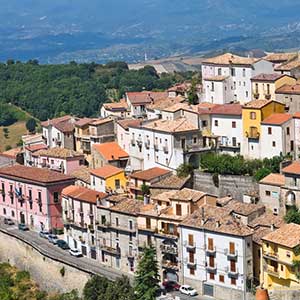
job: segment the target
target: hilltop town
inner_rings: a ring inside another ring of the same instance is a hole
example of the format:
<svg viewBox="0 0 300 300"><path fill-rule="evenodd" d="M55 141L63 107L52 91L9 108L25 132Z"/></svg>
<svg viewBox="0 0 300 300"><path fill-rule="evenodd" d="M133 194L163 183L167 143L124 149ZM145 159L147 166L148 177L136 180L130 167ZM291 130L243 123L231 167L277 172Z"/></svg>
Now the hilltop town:
<svg viewBox="0 0 300 300"><path fill-rule="evenodd" d="M37 249L46 257L63 261L58 256L65 252L66 264L91 274L100 274L111 279L124 275L132 279L137 271L141 257L147 247L154 247L162 289L171 285L182 293L203 299L207 296L222 300L254 299L253 293L258 287L268 291L271 299L292 299L292 292L300 296L300 109L300 58L298 53L273 53L261 58L243 57L228 52L219 56L203 59L201 67L201 82L185 81L163 91L125 92L121 100L103 103L95 118L66 115L41 122L41 132L30 132L22 137L22 146L0 153L0 232ZM171 291L171 296L179 295L178 291Z"/></svg>

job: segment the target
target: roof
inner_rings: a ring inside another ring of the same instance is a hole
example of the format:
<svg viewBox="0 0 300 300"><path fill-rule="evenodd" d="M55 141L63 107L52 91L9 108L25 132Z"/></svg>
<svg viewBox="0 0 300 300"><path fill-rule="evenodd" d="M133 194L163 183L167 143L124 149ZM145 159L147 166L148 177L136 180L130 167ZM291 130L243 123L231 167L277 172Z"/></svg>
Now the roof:
<svg viewBox="0 0 300 300"><path fill-rule="evenodd" d="M241 116L242 114L242 107L239 103L235 103L233 104L226 104L215 106L212 108L211 108L210 112L211 114L222 115L234 115Z"/></svg>
<svg viewBox="0 0 300 300"><path fill-rule="evenodd" d="M262 124L271 125L281 125L288 121L288 120L292 119L293 116L291 114L283 113L276 113L274 114L273 114L268 117L261 122Z"/></svg>
<svg viewBox="0 0 300 300"><path fill-rule="evenodd" d="M285 224L283 217L278 215L274 215L272 212L268 211L265 212L265 213L251 221L249 224L249 226L254 228L259 226L262 227L269 227L269 229L272 225L276 228L280 228L283 225Z"/></svg>
<svg viewBox="0 0 300 300"><path fill-rule="evenodd" d="M142 124L142 120L138 119L126 119L122 120L118 120L117 123L118 124L126 130L128 130L129 127L127 126L138 126Z"/></svg>
<svg viewBox="0 0 300 300"><path fill-rule="evenodd" d="M290 71L296 68L300 68L300 60L297 59L295 60L284 63L280 65L275 68L275 71Z"/></svg>
<svg viewBox="0 0 300 300"><path fill-rule="evenodd" d="M116 102L104 103L103 106L106 110L117 111L127 111L128 109L128 105L125 99L122 99L118 102Z"/></svg>
<svg viewBox="0 0 300 300"><path fill-rule="evenodd" d="M171 198L173 200L185 201L189 201L196 202L204 196L208 194L207 193L200 191L195 190L187 188L183 188L183 189L176 192Z"/></svg>
<svg viewBox="0 0 300 300"><path fill-rule="evenodd" d="M245 216L248 216L258 211L265 210L265 206L261 204L258 204L246 203L235 200L231 200L225 207L228 209L237 214Z"/></svg>
<svg viewBox="0 0 300 300"><path fill-rule="evenodd" d="M183 103L179 102L180 103L170 103L170 105L168 106L166 105L162 110L167 112L171 112L172 113L180 110L187 109L192 106L187 103Z"/></svg>
<svg viewBox="0 0 300 300"><path fill-rule="evenodd" d="M268 74L262 73L251 78L252 81L264 81L273 82L285 76L289 76L285 74L275 73Z"/></svg>
<svg viewBox="0 0 300 300"><path fill-rule="evenodd" d="M168 189L181 189L186 183L190 178L190 176L189 176L182 178L181 178L176 175L172 175L165 178L164 178L152 185L151 184L151 188Z"/></svg>
<svg viewBox="0 0 300 300"><path fill-rule="evenodd" d="M254 100L247 103L243 105L243 108L245 108L260 109L272 102L274 102L274 100L258 99L259 100Z"/></svg>
<svg viewBox="0 0 300 300"><path fill-rule="evenodd" d="M51 119L46 121L41 122L41 126L43 127L47 127L51 125L54 126L61 122L69 121L69 120L73 119L73 117L69 115L67 115L60 117Z"/></svg>
<svg viewBox="0 0 300 300"><path fill-rule="evenodd" d="M107 161L111 161L123 159L129 157L128 153L121 148L117 142L108 142L106 143L98 144L94 144L93 147L96 151L102 155Z"/></svg>
<svg viewBox="0 0 300 300"><path fill-rule="evenodd" d="M78 157L82 157L84 156L83 154L70 149L57 147L53 147L55 148L51 148L44 150L39 150L38 152L34 153L34 156L42 156L60 158L65 159Z"/></svg>
<svg viewBox="0 0 300 300"><path fill-rule="evenodd" d="M297 53L270 53L272 54L268 54L264 59L272 62L279 62L288 61L296 57L297 55Z"/></svg>
<svg viewBox="0 0 300 300"><path fill-rule="evenodd" d="M0 153L0 167L8 166L16 164L16 162L15 158L14 158L10 156L8 156L4 154Z"/></svg>
<svg viewBox="0 0 300 300"><path fill-rule="evenodd" d="M8 156L12 158L16 158L18 154L20 154L22 152L22 148L21 147L17 147L3 152L0 154Z"/></svg>
<svg viewBox="0 0 300 300"><path fill-rule="evenodd" d="M184 220L179 226L184 226L191 227L199 229L205 229L209 231L218 232L223 234L227 234L242 237L251 235L254 232L249 227L240 222L234 217L230 215L230 211L226 208L222 207L213 206L206 204L202 206L192 214L186 218Z"/></svg>
<svg viewBox="0 0 300 300"><path fill-rule="evenodd" d="M66 181L74 181L75 179L74 177L70 176L47 169L31 167L29 167L21 165L17 165L13 166L0 168L0 176L6 176L11 178L23 180L27 180L32 182L36 182L44 184L57 183L63 183Z"/></svg>
<svg viewBox="0 0 300 300"><path fill-rule="evenodd" d="M300 112L296 112L295 114L294 112L293 118L295 118L299 119L300 117Z"/></svg>
<svg viewBox="0 0 300 300"><path fill-rule="evenodd" d="M162 98L166 98L168 95L168 93L166 92L154 92L145 91L141 92L127 92L126 95L129 100L133 106L134 105L149 104L154 101L154 102L158 99Z"/></svg>
<svg viewBox="0 0 300 300"><path fill-rule="evenodd" d="M300 163L299 161L295 161L291 163L291 164L284 168L282 170L283 173L288 173L293 174L300 175Z"/></svg>
<svg viewBox="0 0 300 300"><path fill-rule="evenodd" d="M260 184L265 184L269 185L282 186L285 184L285 179L284 175L275 173L271 173L259 181Z"/></svg>
<svg viewBox="0 0 300 300"><path fill-rule="evenodd" d="M80 127L86 126L88 125L92 122L96 120L97 119L89 118L83 118L79 119L79 120L75 122L75 126Z"/></svg>
<svg viewBox="0 0 300 300"><path fill-rule="evenodd" d="M156 120L143 125L143 129L144 128L165 132L172 133L190 131L198 130L198 128L192 124L188 122L186 118L182 117L184 118L179 118L175 120Z"/></svg>
<svg viewBox="0 0 300 300"><path fill-rule="evenodd" d="M48 148L46 144L40 143L38 144L34 144L26 146L25 145L25 149L31 152L33 152L41 150L46 149Z"/></svg>
<svg viewBox="0 0 300 300"><path fill-rule="evenodd" d="M284 84L286 85L284 85L276 90L276 94L298 94L299 96L300 92L300 84L290 85Z"/></svg>
<svg viewBox="0 0 300 300"><path fill-rule="evenodd" d="M77 179L82 181L88 184L90 184L90 170L89 168L85 166L81 166L81 167L72 172L73 173L69 174Z"/></svg>
<svg viewBox="0 0 300 300"><path fill-rule="evenodd" d="M81 201L87 202L90 203L95 204L97 203L97 199L102 199L107 197L107 194L89 189L81 186L79 186L72 185L67 187L62 190L62 195L68 197Z"/></svg>
<svg viewBox="0 0 300 300"><path fill-rule="evenodd" d="M121 201L115 205L116 206L111 207L111 211L114 211L129 214L134 215L138 215L141 210L146 209L147 205L144 205L143 201L132 199L128 199L128 198Z"/></svg>
<svg viewBox="0 0 300 300"><path fill-rule="evenodd" d="M207 64L226 65L252 65L258 59L253 58L243 57L230 53L226 53L212 58L204 59L202 63L203 64Z"/></svg>
<svg viewBox="0 0 300 300"><path fill-rule="evenodd" d="M102 119L95 119L90 123L88 124L91 126L96 126L104 124L109 122L113 122L114 121L110 118L104 118Z"/></svg>
<svg viewBox="0 0 300 300"><path fill-rule="evenodd" d="M262 238L265 241L271 242L283 246L290 248L293 248L300 244L300 225L292 223L288 224L286 224L276 230L271 232Z"/></svg>
<svg viewBox="0 0 300 300"><path fill-rule="evenodd" d="M224 76L218 75L220 76L213 76L204 78L203 80L208 81L223 81L227 79L228 78L230 77L228 76Z"/></svg>
<svg viewBox="0 0 300 300"><path fill-rule="evenodd" d="M162 110L166 109L171 106L182 103L186 98L182 96L179 96L175 97L168 97L159 99L147 105L147 109L154 110Z"/></svg>
<svg viewBox="0 0 300 300"><path fill-rule="evenodd" d="M257 227L256 229L255 227L252 238L253 242L254 242L259 245L262 245L262 238L271 232L272 232L272 229L269 227Z"/></svg>
<svg viewBox="0 0 300 300"><path fill-rule="evenodd" d="M171 175L172 171L157 167L154 167L143 171L139 171L134 173L129 176L132 178L133 178L141 180L150 181L161 176L163 176L169 174Z"/></svg>
<svg viewBox="0 0 300 300"><path fill-rule="evenodd" d="M105 179L120 173L123 172L124 172L124 170L111 165L106 165L100 168L94 169L93 168L90 172L92 175Z"/></svg>

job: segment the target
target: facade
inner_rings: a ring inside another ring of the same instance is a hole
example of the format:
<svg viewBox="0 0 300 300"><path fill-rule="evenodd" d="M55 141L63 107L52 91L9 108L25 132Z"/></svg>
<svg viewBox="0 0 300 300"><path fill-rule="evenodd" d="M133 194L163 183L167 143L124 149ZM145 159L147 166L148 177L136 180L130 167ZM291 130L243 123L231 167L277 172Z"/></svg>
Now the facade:
<svg viewBox="0 0 300 300"><path fill-rule="evenodd" d="M257 59L239 56L229 53L224 54L216 57L205 59L202 63L203 91L204 89L204 101L219 104L223 104L237 101L243 104L252 100L252 95L251 78L261 73L273 73L273 68L272 63L263 59Z"/></svg>
<svg viewBox="0 0 300 300"><path fill-rule="evenodd" d="M300 158L300 115L299 111L298 113L296 112L293 116L293 127L292 125L293 132L292 137L293 135L295 147L294 152L294 157L295 159Z"/></svg>
<svg viewBox="0 0 300 300"><path fill-rule="evenodd" d="M48 149L47 145L43 143L39 143L41 144L36 144L28 145L24 147L24 165L27 166L32 166L33 164L34 159L33 156L35 153L41 150L45 150Z"/></svg>
<svg viewBox="0 0 300 300"><path fill-rule="evenodd" d="M77 118L67 115L62 117L42 122L41 124L43 136L46 144L49 148L58 147L70 149L74 150L75 145L74 144L74 124L77 120Z"/></svg>
<svg viewBox="0 0 300 300"><path fill-rule="evenodd" d="M285 85L277 89L275 97L276 97L276 101L283 103L285 107L286 112L293 114L300 111L300 86L299 84L295 84L293 85Z"/></svg>
<svg viewBox="0 0 300 300"><path fill-rule="evenodd" d="M84 187L89 188L91 187L90 173L90 169L86 166L81 166L81 167L77 169L70 174L72 176L76 179L75 184L75 185Z"/></svg>
<svg viewBox="0 0 300 300"><path fill-rule="evenodd" d="M295 58L295 59L282 64L274 68L275 72L277 72L281 74L284 74L298 78L300 77L300 62L299 57Z"/></svg>
<svg viewBox="0 0 300 300"><path fill-rule="evenodd" d="M92 167L95 168L103 167L105 165L109 164L119 168L126 168L129 158L129 157L128 153L123 150L119 145L117 142L107 142L109 143L95 144L92 147Z"/></svg>
<svg viewBox="0 0 300 300"><path fill-rule="evenodd" d="M111 116L121 118L127 118L131 116L131 114L128 105L125 100L126 99L122 99L118 102L104 103L101 108L100 111L100 115L102 118L106 118Z"/></svg>
<svg viewBox="0 0 300 300"><path fill-rule="evenodd" d="M261 145L261 124L266 118L275 113L284 113L285 109L284 104L275 101L269 100L253 100L243 106L242 110L243 130L243 135L242 152L241 150L242 155L248 158L259 158L262 150Z"/></svg>
<svg viewBox="0 0 300 300"><path fill-rule="evenodd" d="M61 195L61 191L67 186L74 183L75 179L69 176L48 170L44 169L15 165L17 166L4 167L0 169L1 198L0 211L1 216L10 218L16 222L25 224L34 230L48 230L63 227L62 216Z"/></svg>
<svg viewBox="0 0 300 300"><path fill-rule="evenodd" d="M272 74L260 74L251 78L252 88L252 95L253 99L257 99L276 100L275 92L276 90L284 85L292 85L296 83L296 79L295 78L288 75L275 73L270 73Z"/></svg>
<svg viewBox="0 0 300 300"><path fill-rule="evenodd" d="M263 58L266 60L269 61L273 64L274 69L278 66L279 66L295 59L298 57L298 53L294 52L295 53L273 53L269 54Z"/></svg>
<svg viewBox="0 0 300 300"><path fill-rule="evenodd" d="M90 171L91 177L91 189L101 192L114 193L123 193L126 191L127 187L127 181L124 170L111 165L105 165L105 166L95 169L94 169Z"/></svg>
<svg viewBox="0 0 300 300"><path fill-rule="evenodd" d="M289 223L291 224L286 224L276 230L271 232L262 238L263 243L262 247L263 251L263 283L264 287L270 290L282 290L283 288L297 290L300 288L299 281L299 265L295 265L295 261L299 261L300 257L299 251L300 243L300 225Z"/></svg>

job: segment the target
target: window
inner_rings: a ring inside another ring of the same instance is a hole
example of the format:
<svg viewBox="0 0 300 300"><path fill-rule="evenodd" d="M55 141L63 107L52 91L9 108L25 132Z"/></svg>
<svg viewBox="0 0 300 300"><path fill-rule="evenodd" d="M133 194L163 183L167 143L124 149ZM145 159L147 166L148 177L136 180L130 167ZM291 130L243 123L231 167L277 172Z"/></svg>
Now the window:
<svg viewBox="0 0 300 300"><path fill-rule="evenodd" d="M219 281L223 283L224 283L224 275L219 275Z"/></svg>
<svg viewBox="0 0 300 300"><path fill-rule="evenodd" d="M232 121L232 128L236 128L236 121Z"/></svg>
<svg viewBox="0 0 300 300"><path fill-rule="evenodd" d="M274 141L272 141L272 147L276 147L276 142Z"/></svg>
<svg viewBox="0 0 300 300"><path fill-rule="evenodd" d="M231 68L231 76L236 76L236 73L235 68Z"/></svg>
<svg viewBox="0 0 300 300"><path fill-rule="evenodd" d="M246 77L246 69L244 67L243 72L243 77Z"/></svg>
<svg viewBox="0 0 300 300"><path fill-rule="evenodd" d="M3 208L3 214L6 215L6 208Z"/></svg>
<svg viewBox="0 0 300 300"><path fill-rule="evenodd" d="M208 238L208 249L210 250L214 250L214 249L213 243L214 245L213 240L212 238Z"/></svg>
<svg viewBox="0 0 300 300"><path fill-rule="evenodd" d="M196 144L197 142L197 137L194 137L193 139L193 143Z"/></svg>
<svg viewBox="0 0 300 300"><path fill-rule="evenodd" d="M210 280L214 280L215 278L215 274L213 273L209 273L209 276Z"/></svg>
<svg viewBox="0 0 300 300"><path fill-rule="evenodd" d="M59 203L59 193L58 192L55 192L53 193L54 203Z"/></svg>
<svg viewBox="0 0 300 300"><path fill-rule="evenodd" d="M188 244L191 246L195 245L194 244L194 236L191 234L189 234L188 237Z"/></svg>
<svg viewBox="0 0 300 300"><path fill-rule="evenodd" d="M249 96L249 92L247 90L246 92L246 98L250 97Z"/></svg>
<svg viewBox="0 0 300 300"><path fill-rule="evenodd" d="M265 191L265 195L268 196L272 195L271 194L271 192L269 191Z"/></svg>
<svg viewBox="0 0 300 300"><path fill-rule="evenodd" d="M236 278L231 278L231 285L236 285Z"/></svg>
<svg viewBox="0 0 300 300"><path fill-rule="evenodd" d="M232 137L232 146L236 147L237 143L237 141L236 137Z"/></svg>
<svg viewBox="0 0 300 300"><path fill-rule="evenodd" d="M234 242L230 242L229 245L229 253L231 254L235 254L235 243Z"/></svg>
<svg viewBox="0 0 300 300"><path fill-rule="evenodd" d="M166 158L166 165L170 164L169 163L168 158Z"/></svg>
<svg viewBox="0 0 300 300"><path fill-rule="evenodd" d="M211 82L211 91L214 92L214 82Z"/></svg>
<svg viewBox="0 0 300 300"><path fill-rule="evenodd" d="M234 90L236 90L236 82L234 80Z"/></svg>
<svg viewBox="0 0 300 300"><path fill-rule="evenodd" d="M120 187L120 180L119 179L115 179L115 189L120 189L121 185Z"/></svg>
<svg viewBox="0 0 300 300"><path fill-rule="evenodd" d="M287 135L290 135L290 128L288 126L286 130L287 131Z"/></svg>
<svg viewBox="0 0 300 300"><path fill-rule="evenodd" d="M117 216L115 219L116 226L118 227L119 225L119 218Z"/></svg>
<svg viewBox="0 0 300 300"><path fill-rule="evenodd" d="M190 263L194 263L195 261L194 256L194 252L190 251L189 254L189 261Z"/></svg>
<svg viewBox="0 0 300 300"><path fill-rule="evenodd" d="M129 220L129 229L132 230L133 228L133 221L131 220Z"/></svg>
<svg viewBox="0 0 300 300"><path fill-rule="evenodd" d="M268 127L268 134L271 135L272 133L272 127Z"/></svg>
<svg viewBox="0 0 300 300"><path fill-rule="evenodd" d="M181 205L180 204L176 204L176 214L177 216L181 216L182 214Z"/></svg>
<svg viewBox="0 0 300 300"><path fill-rule="evenodd" d="M256 112L250 112L250 118L251 120L255 120L256 118Z"/></svg>
<svg viewBox="0 0 300 300"><path fill-rule="evenodd" d="M12 215L10 216L15 217L15 213L12 209L11 214Z"/></svg>
<svg viewBox="0 0 300 300"><path fill-rule="evenodd" d="M207 127L207 121L206 120L202 120L202 127Z"/></svg>
<svg viewBox="0 0 300 300"><path fill-rule="evenodd" d="M290 141L290 151L294 151L294 141Z"/></svg>
<svg viewBox="0 0 300 300"><path fill-rule="evenodd" d="M270 92L270 84L267 84L267 93L269 96Z"/></svg>
<svg viewBox="0 0 300 300"><path fill-rule="evenodd" d="M218 76L221 76L222 74L222 69L220 68L218 68Z"/></svg>
<svg viewBox="0 0 300 300"><path fill-rule="evenodd" d="M195 269L194 268L190 268L190 275L195 275Z"/></svg>
<svg viewBox="0 0 300 300"><path fill-rule="evenodd" d="M218 127L218 120L215 120L214 123L215 126Z"/></svg>

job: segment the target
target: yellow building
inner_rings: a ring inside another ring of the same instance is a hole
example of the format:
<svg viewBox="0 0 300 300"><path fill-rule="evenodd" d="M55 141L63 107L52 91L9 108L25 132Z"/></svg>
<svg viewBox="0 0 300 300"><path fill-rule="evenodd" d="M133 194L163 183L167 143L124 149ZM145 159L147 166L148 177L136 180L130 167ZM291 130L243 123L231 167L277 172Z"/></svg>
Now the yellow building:
<svg viewBox="0 0 300 300"><path fill-rule="evenodd" d="M252 88L252 93L253 99L258 99L275 100L275 92L276 90L284 85L292 85L296 83L296 79L293 77L288 75L276 73L272 73L274 74L260 74L251 78Z"/></svg>
<svg viewBox="0 0 300 300"><path fill-rule="evenodd" d="M260 148L260 141L259 141L261 133L261 122L271 115L275 113L285 113L285 105L276 101L263 99L261 100L254 100L243 105L242 110L243 134L242 153L245 157L254 158L260 158L261 149Z"/></svg>
<svg viewBox="0 0 300 300"><path fill-rule="evenodd" d="M298 289L300 288L300 225L289 223L291 224L286 224L276 230L271 232L262 238L263 243L262 247L263 251L262 255L263 265L263 283L264 287L270 290L283 289L287 288Z"/></svg>
<svg viewBox="0 0 300 300"><path fill-rule="evenodd" d="M91 177L91 188L98 191L102 192L113 193L123 193L126 191L127 181L124 170L111 165L106 165L102 167L90 171Z"/></svg>

